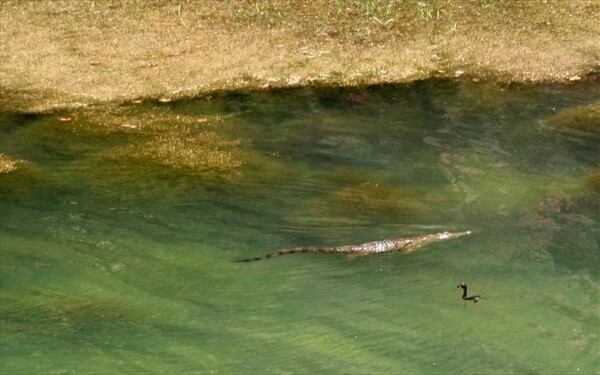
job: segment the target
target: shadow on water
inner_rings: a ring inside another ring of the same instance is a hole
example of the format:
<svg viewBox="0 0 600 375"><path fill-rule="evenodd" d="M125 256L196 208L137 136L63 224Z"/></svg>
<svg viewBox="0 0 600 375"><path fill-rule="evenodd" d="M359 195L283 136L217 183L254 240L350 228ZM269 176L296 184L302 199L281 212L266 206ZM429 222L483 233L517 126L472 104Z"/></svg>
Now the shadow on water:
<svg viewBox="0 0 600 375"><path fill-rule="evenodd" d="M0 161L17 165L16 170L0 173L0 300L2 373L60 372L407 373L597 373L598 331L600 172L600 88L595 82L564 86L539 86L425 81L411 84L356 88L309 87L268 92L222 94L165 104L150 103L84 109L68 114L70 121L58 121L63 114L29 115L0 113ZM472 236L432 244L412 254L383 254L351 259L341 254L294 254L251 263L231 262L297 246L336 246L444 231L473 230ZM477 304L462 301L455 285L463 281L486 298Z"/></svg>

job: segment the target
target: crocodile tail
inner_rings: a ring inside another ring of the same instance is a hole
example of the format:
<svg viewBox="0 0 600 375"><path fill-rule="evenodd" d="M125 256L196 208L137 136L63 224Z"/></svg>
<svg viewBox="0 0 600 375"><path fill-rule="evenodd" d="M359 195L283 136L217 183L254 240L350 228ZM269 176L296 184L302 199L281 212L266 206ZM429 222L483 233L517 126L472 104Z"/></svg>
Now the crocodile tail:
<svg viewBox="0 0 600 375"><path fill-rule="evenodd" d="M250 262L262 260L280 256L299 253L331 253L338 252L337 248L325 247L299 247L297 248L285 249L254 258L249 258L235 261L238 262Z"/></svg>

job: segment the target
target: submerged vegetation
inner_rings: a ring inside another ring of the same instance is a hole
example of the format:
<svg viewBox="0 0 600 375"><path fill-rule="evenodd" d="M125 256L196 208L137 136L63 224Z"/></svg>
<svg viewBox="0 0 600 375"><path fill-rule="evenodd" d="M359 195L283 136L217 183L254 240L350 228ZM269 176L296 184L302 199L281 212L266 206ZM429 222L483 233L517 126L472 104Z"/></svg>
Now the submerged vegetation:
<svg viewBox="0 0 600 375"><path fill-rule="evenodd" d="M557 114L546 119L545 123L554 127L567 128L571 128L575 130L590 132L600 133L600 103L596 103L588 105L569 108L558 113Z"/></svg>
<svg viewBox="0 0 600 375"><path fill-rule="evenodd" d="M130 145L111 153L110 157L121 160L125 159L133 163L147 163L183 171L190 175L203 174L209 171L225 171L239 167L243 164L241 160L236 160L230 151L223 150L224 143L216 133L204 132L194 136L171 135L158 137L140 145ZM233 146L238 142L229 143Z"/></svg>
<svg viewBox="0 0 600 375"><path fill-rule="evenodd" d="M567 146L571 148L571 152L585 158L593 159L598 157L598 152L600 144L600 103L597 102L592 104L575 106L564 109L559 111L555 114L546 118L541 121L542 127L546 132L556 134L565 139Z"/></svg>
<svg viewBox="0 0 600 375"><path fill-rule="evenodd" d="M96 133L101 138L113 133L116 137L109 147L91 156L106 162L116 163L122 166L129 164L152 166L193 176L202 175L213 172L218 173L226 173L242 166L243 161L234 154L243 145L242 140L226 138L215 131L224 123L219 116L196 116L176 114L168 107L154 107L150 112L144 107L139 108L124 106L114 110L103 106L94 110L83 111L78 131L89 134ZM121 142L123 136L132 142Z"/></svg>
<svg viewBox="0 0 600 375"><path fill-rule="evenodd" d="M185 187L193 186L210 187L235 179L246 160L244 140L223 133L223 120L217 115L206 115L198 116L177 114L167 105L148 107L141 103L114 107L110 104L69 112L68 116L61 112L39 116L17 131L3 145L3 151L8 154L21 155L26 154L32 156L32 161L25 163L4 154L0 154L0 175L8 174L18 169L22 171L4 179L1 191L3 195L9 194L18 200L51 194L55 190L58 195L69 182L61 179L62 171L42 171L37 165L49 159L58 158L67 162L68 168L81 170L77 183L83 183L98 195L121 199L145 197L146 188L167 179L171 182L153 195L162 195L170 189L176 194L185 194ZM115 185L122 186L126 194L114 197L112 193ZM23 191L24 184L30 187ZM10 127L16 124L6 123Z"/></svg>
<svg viewBox="0 0 600 375"><path fill-rule="evenodd" d="M121 114L120 123L109 122L108 129L129 135L131 142L121 142L117 139L108 147L91 155L92 160L99 163L100 170L107 172L115 167L124 182L132 180L139 184L144 182L149 183L155 178L173 178L177 176L187 179L196 179L198 185L210 186L224 179L230 179L236 175L235 171L243 165L242 147L243 141L235 138L231 139L215 131L223 121L217 117L197 117L173 114L170 110L163 108L144 115L135 110ZM87 125L91 131L94 127L93 121Z"/></svg>
<svg viewBox="0 0 600 375"><path fill-rule="evenodd" d="M22 301L17 294L5 297L1 312L8 330L12 331L16 325L27 334L36 334L44 338L49 337L58 337L77 342L81 341L83 336L95 335L108 336L112 331L132 325L137 317L123 306L119 301L101 300L53 293L47 290L35 290L30 301ZM12 254L5 254L13 262ZM39 326L40 321L44 322L42 330Z"/></svg>
<svg viewBox="0 0 600 375"><path fill-rule="evenodd" d="M586 177L585 182L586 186L590 188L589 189L597 194L600 194L600 170L597 170Z"/></svg>
<svg viewBox="0 0 600 375"><path fill-rule="evenodd" d="M10 158L6 155L2 154L0 154L0 175L7 174L16 170L17 170L19 162L21 161Z"/></svg>
<svg viewBox="0 0 600 375"><path fill-rule="evenodd" d="M323 197L323 201L328 203L328 205L321 203L320 207L327 207L328 210L333 210L335 215L342 217L367 217L372 220L379 220L384 222L397 221L401 217L413 216L424 217L430 208L416 192L396 187L382 186L378 184L364 183L357 186L352 186L345 188ZM322 212L319 216L324 216L326 212Z"/></svg>

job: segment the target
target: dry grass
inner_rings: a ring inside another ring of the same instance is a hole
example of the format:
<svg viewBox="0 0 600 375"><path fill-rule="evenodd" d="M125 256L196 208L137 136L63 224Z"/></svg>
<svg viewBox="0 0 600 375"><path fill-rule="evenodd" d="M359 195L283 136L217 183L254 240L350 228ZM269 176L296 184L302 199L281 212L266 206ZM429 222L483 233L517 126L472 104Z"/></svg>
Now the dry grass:
<svg viewBox="0 0 600 375"><path fill-rule="evenodd" d="M218 90L277 87L320 83L338 85L411 81L437 75L513 81L562 81L599 71L600 45L597 40L600 29L600 2L592 0L523 1L479 0L231 0L205 0L201 2L188 0L38 1L5 1L0 4L0 106L23 111L42 111L100 102L128 100L137 97L172 97L191 96Z"/></svg>

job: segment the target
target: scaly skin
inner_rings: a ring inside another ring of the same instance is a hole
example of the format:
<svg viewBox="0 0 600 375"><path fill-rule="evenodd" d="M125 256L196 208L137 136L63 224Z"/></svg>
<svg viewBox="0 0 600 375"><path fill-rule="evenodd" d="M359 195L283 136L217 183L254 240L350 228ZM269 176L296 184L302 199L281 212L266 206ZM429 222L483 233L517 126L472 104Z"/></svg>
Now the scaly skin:
<svg viewBox="0 0 600 375"><path fill-rule="evenodd" d="M240 260L240 262L248 262L261 260L284 255L299 253L339 253L346 254L351 257L364 256L372 254L391 252L401 252L407 254L417 250L422 247L432 243L464 236L473 233L470 231L465 231L461 232L443 232L421 236L369 242L361 244L336 247L314 247L314 246L285 249L259 257Z"/></svg>

